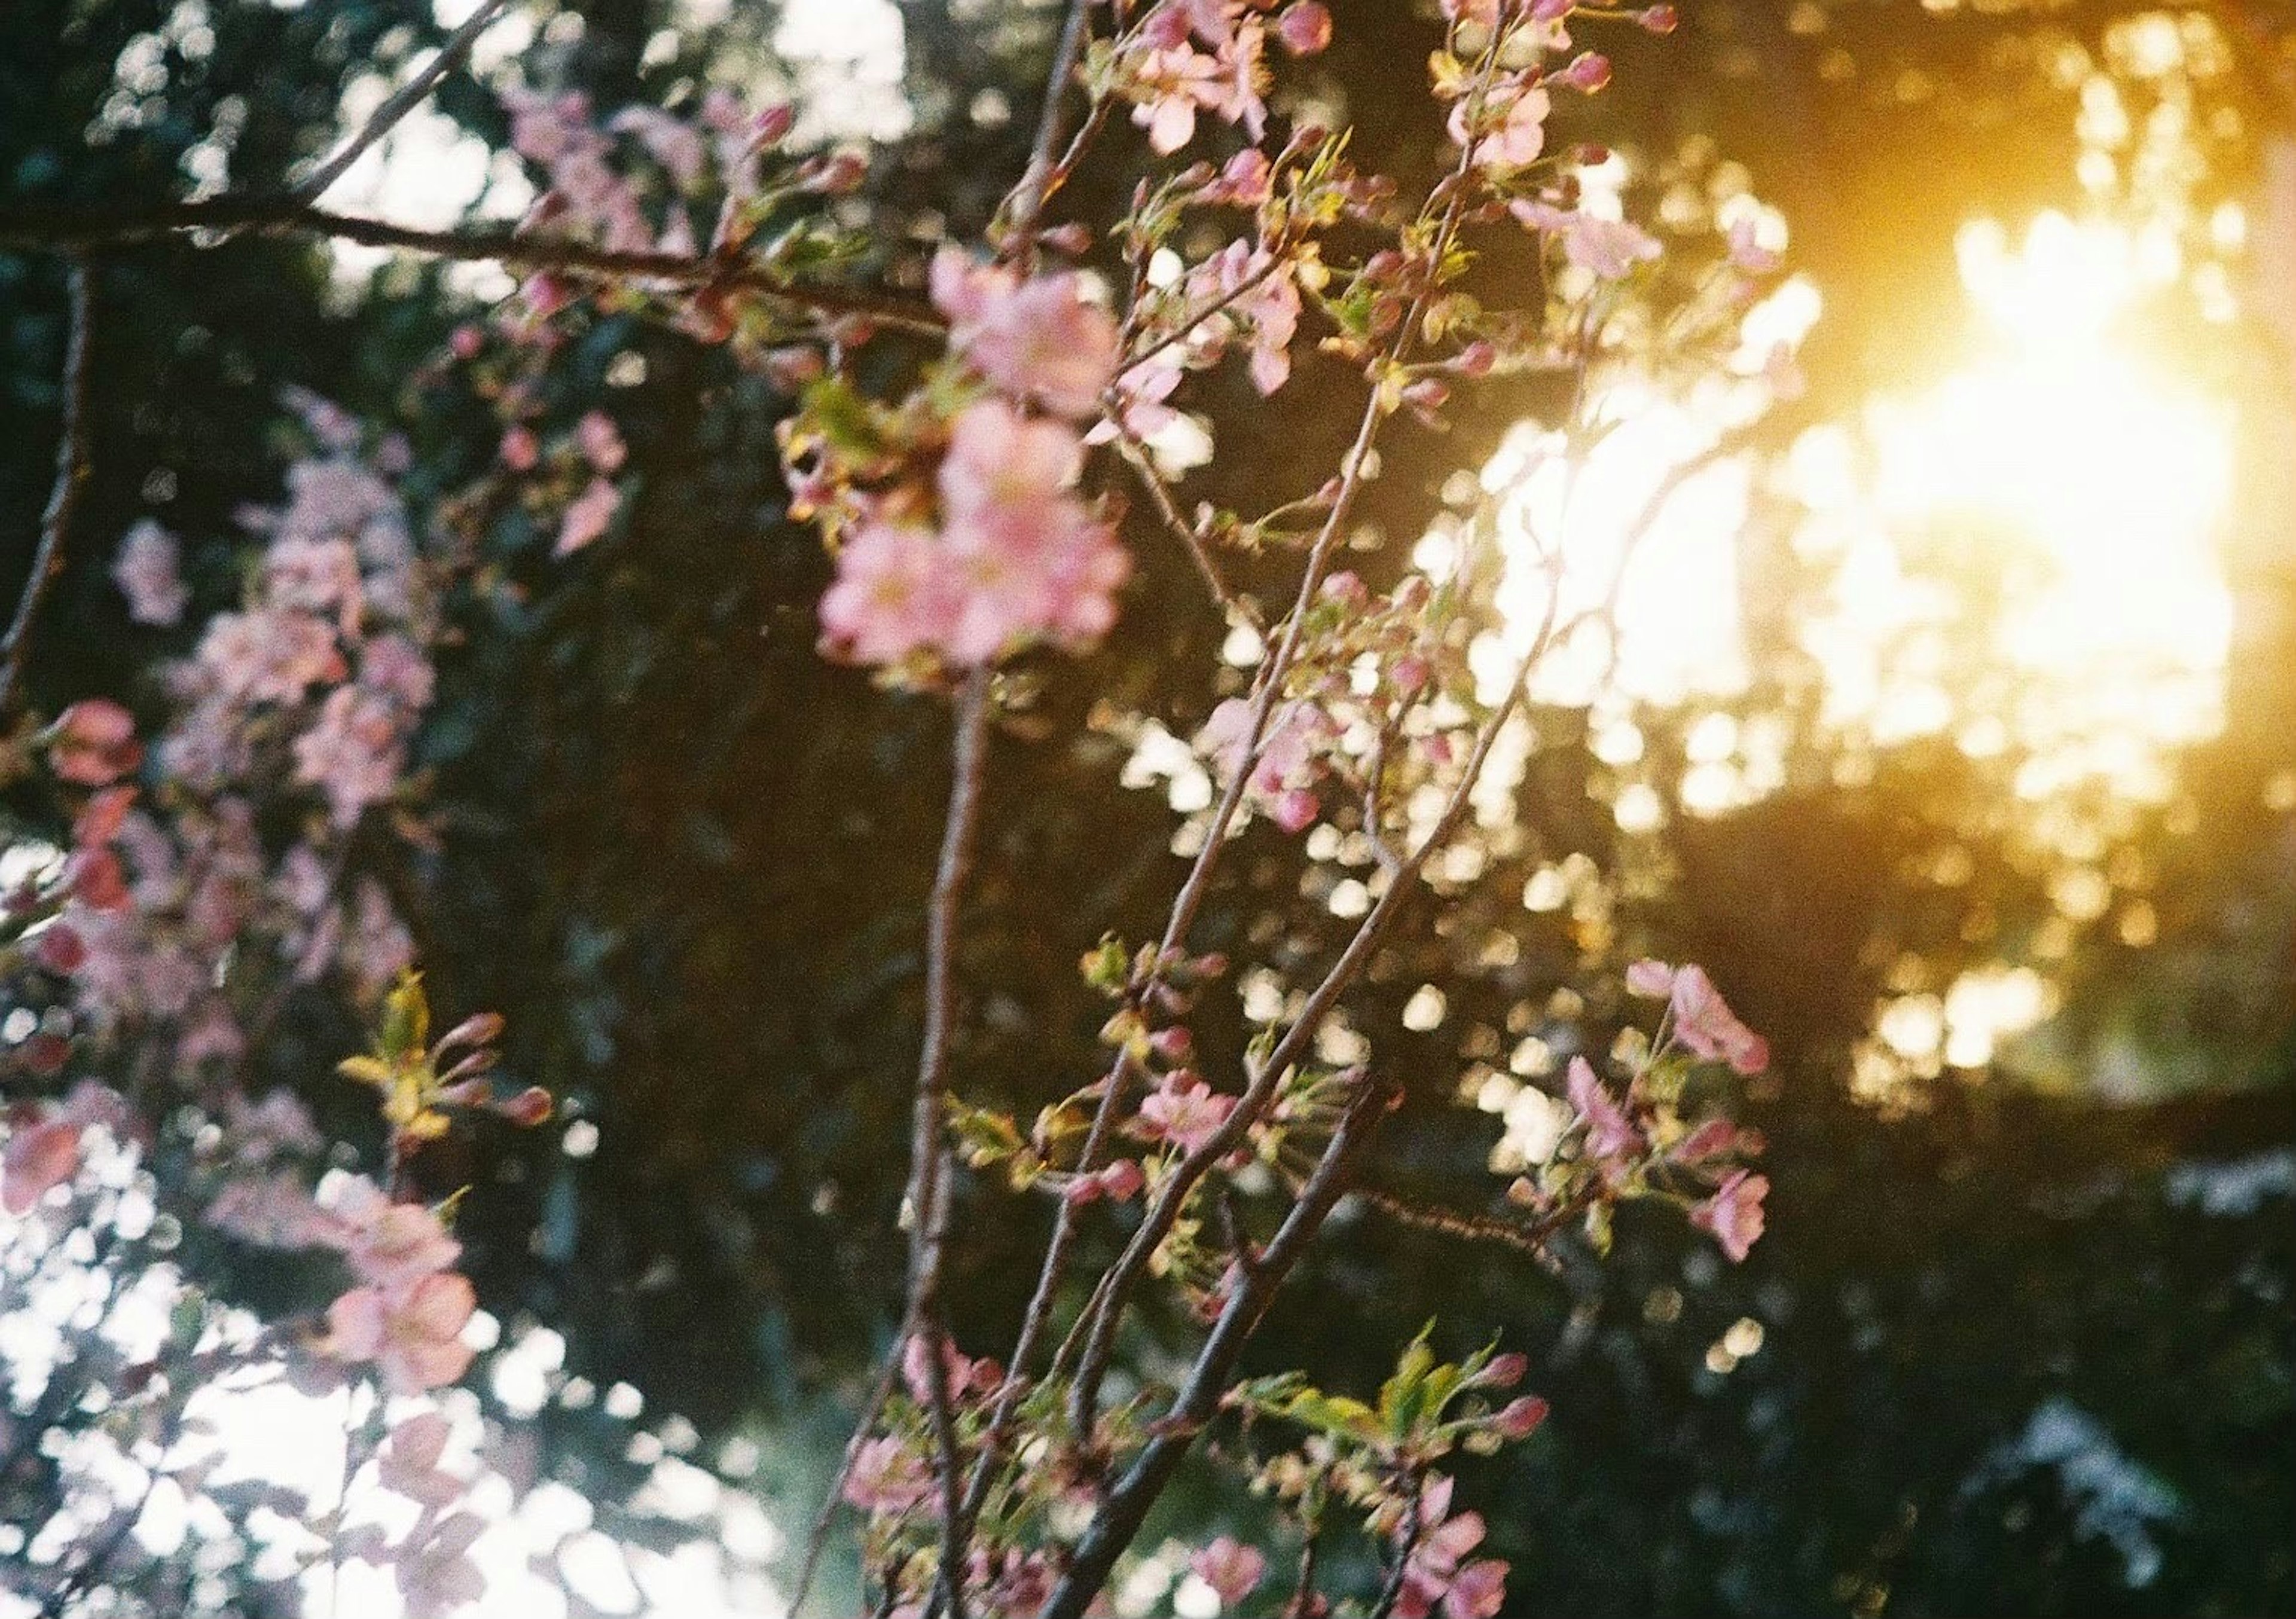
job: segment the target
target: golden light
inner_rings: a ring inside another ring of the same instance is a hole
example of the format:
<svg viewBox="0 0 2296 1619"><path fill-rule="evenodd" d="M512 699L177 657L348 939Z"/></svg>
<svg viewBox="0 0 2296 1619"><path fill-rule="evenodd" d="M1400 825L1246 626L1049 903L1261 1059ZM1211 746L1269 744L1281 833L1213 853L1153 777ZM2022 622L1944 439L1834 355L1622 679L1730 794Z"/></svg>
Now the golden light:
<svg viewBox="0 0 2296 1619"><path fill-rule="evenodd" d="M1800 511L1794 550L1828 585L1794 632L1824 675L1823 725L1833 734L1878 746L1950 732L1972 756L2016 756L2018 794L2031 800L2099 781L2127 798L2159 797L2172 752L2219 727L2233 606L2216 548L2232 485L2232 410L2147 359L2129 332L2144 300L2188 274L2174 236L2050 212L2014 240L1996 223L1972 222L1956 242L1968 318L1955 347L1966 359L1927 388L1873 399L1859 420L1805 433L1779 475ZM1798 341L1820 314L1816 290L1796 280L1746 315L1738 375L1681 400L1632 385L1613 388L1597 408L1611 431L1574 469L1558 435L1521 429L1483 471L1486 487L1506 495L1501 530L1511 560L1501 602L1510 630L1486 650L1486 681L1498 682L1552 606L1565 621L1615 598L1615 629L1579 635L1543 678L1541 698L1602 707L1597 750L1620 764L1640 752L1628 708L1735 695L1749 680L1739 578L1754 470L1744 458L1701 459L1760 406L1758 356ZM1775 786L1783 740L1749 723L1723 742L1705 737L1682 792L1692 814L1718 814ZM1640 796L1622 819L1649 828L1661 818ZM1982 603L1984 639L1972 643L1965 627Z"/></svg>

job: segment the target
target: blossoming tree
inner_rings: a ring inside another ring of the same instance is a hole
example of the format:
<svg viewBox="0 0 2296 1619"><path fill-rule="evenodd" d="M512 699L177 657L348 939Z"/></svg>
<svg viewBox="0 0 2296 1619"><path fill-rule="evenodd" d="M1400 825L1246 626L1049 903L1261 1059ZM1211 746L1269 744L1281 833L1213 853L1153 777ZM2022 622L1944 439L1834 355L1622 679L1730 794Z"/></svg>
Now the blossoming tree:
<svg viewBox="0 0 2296 1619"><path fill-rule="evenodd" d="M1622 1202L1671 1204L1742 1261L1764 1225L1759 1137L1729 1122L1719 1082L1769 1059L1701 967L1643 961L1623 969L1650 1026L1611 1052L1570 1059L1555 1146L1474 1208L1428 1207L1382 1188L1381 1124L1420 1076L1328 1038L1388 939L1439 914L1496 760L1536 745L1526 711L1549 664L1608 645L1610 603L1566 593L1572 511L1510 552L1488 495L1468 503L1440 566L1381 563L1358 518L1399 421L1437 424L1480 378L1546 374L1566 399L1549 451L1565 473L1601 438L1611 379L1718 369L1775 256L1749 228L1674 245L1587 198L1577 176L1603 154L1548 139L1557 104L1609 82L1602 29L1671 30L1674 12L1536 0L1447 0L1426 114L1447 142L1447 169L1419 195L1358 167L1347 134L1279 117L1270 87L1334 32L1318 0L1077 0L1065 13L1033 151L982 241L937 247L917 297L854 276L875 249L836 206L864 177L857 158L800 144L794 111L713 92L678 111L527 91L505 110L539 200L516 230L434 232L327 210L329 186L453 71L506 2L491 0L299 187L127 212L0 216L0 246L69 264L74 325L55 489L0 669L10 773L63 836L5 895L6 964L38 1031L12 1049L0 1202L10 1218L121 1241L138 1198L184 1231L164 1341L120 1371L111 1420L136 1433L156 1484L202 1390L268 1378L373 1394L348 1460L415 1509L400 1532L340 1531L323 1555L390 1565L411 1607L449 1611L480 1590L444 1420L424 1397L466 1375L477 1301L435 1151L482 1116L543 1126L553 1098L493 1077L502 1020L476 1012L438 1034L418 956L419 897L393 892L369 861L375 846L432 838L412 759L465 600L491 589L473 538L505 511L534 525L567 569L626 521L629 450L603 402L559 420L540 404L579 320L611 308L724 348L791 399L779 437L793 515L816 526L834 572L817 609L821 655L948 709L951 783L923 938L924 987L902 1213L909 1254L899 1328L791 1582L801 1607L841 1509L851 1509L873 1611L917 1617L1099 1613L1150 1512L1191 1462L1235 1469L1271 1506L1266 1535L1210 1539L1189 1566L1227 1609L1489 1619L1508 1575L1450 1475L1455 1458L1527 1439L1546 1414L1523 1354L1490 1347L1447 1362L1423 1335L1377 1391L1326 1391L1298 1373L1244 1376L1245 1346L1337 1209L1351 1199L1468 1243L1606 1246ZM316 234L512 269L519 293L455 332L436 363L488 402L499 437L460 487L414 489L400 426L291 396L298 452L278 506L246 511L236 598L210 609L186 584L176 536L150 521L108 537L76 519L93 463L83 421L103 258L183 233ZM1073 993L1102 1024L1103 1065L1029 1117L968 1083L957 957L988 782L1027 740L1012 720L1029 683L1063 681L1121 618L1145 546L1181 554L1231 632L1222 666L1168 675L1219 697L1190 746L1213 791L1179 830L1187 864L1158 932L1088 953ZM1362 844L1373 872L1352 929L1241 1051L1198 1040L1196 1012L1259 966L1200 942L1201 912L1253 822L1295 838L1327 826ZM1278 413L1309 362L1362 403L1335 463L1238 510L1189 490L1190 392L1232 369ZM184 648L139 691L89 695L47 716L21 713L45 596L66 549L101 545L131 619L184 630ZM373 1032L310 1082L374 1092L366 1158L323 1132L295 1086L252 1093L253 1064L291 997L322 990ZM957 1342L945 1293L961 1198L975 1220L1051 1210L1027 1304L1002 1342ZM132 1501L51 1556L39 1600L61 1613L97 1588L143 1504ZM1065 207L1079 164L1130 125L1144 145L1136 187L1114 218ZM308 1255L298 1301L235 1293L232 1257L256 1249ZM1532 296L1476 281L1479 242L1504 236L1538 255ZM1177 1361L1144 1357L1137 1322L1171 1306L1197 1330ZM1491 635L1502 585L1528 575L1538 607L1515 642ZM1271 601L1232 581L1238 558L1281 558L1289 588ZM18 1445L87 1414L35 1409Z"/></svg>

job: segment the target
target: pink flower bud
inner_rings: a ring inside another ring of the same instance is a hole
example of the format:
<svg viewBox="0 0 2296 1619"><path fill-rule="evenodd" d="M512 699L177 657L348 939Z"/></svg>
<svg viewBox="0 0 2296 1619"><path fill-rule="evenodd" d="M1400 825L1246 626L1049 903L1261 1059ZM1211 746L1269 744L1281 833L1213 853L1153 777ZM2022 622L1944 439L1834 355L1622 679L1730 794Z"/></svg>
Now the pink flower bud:
<svg viewBox="0 0 2296 1619"><path fill-rule="evenodd" d="M451 350L456 357L466 362L476 358L483 349L484 333L477 324L466 323L455 329L449 339Z"/></svg>
<svg viewBox="0 0 2296 1619"><path fill-rule="evenodd" d="M1332 37L1332 21L1329 11L1317 0L1302 0L1283 11L1277 20L1277 37L1285 48L1297 57L1316 54L1329 46Z"/></svg>
<svg viewBox="0 0 2296 1619"><path fill-rule="evenodd" d="M1144 1175L1136 1161L1120 1158L1103 1169L1096 1178L1098 1186L1114 1202L1127 1202L1139 1193L1144 1184Z"/></svg>
<svg viewBox="0 0 2296 1619"><path fill-rule="evenodd" d="M751 125L750 142L753 150L762 150L776 145L791 133L796 122L796 113L791 103L780 103L759 111Z"/></svg>
<svg viewBox="0 0 2296 1619"><path fill-rule="evenodd" d="M1513 1401L1492 1418L1492 1427L1505 1438L1517 1441L1529 1437L1545 1422L1549 1411L1549 1402L1536 1396L1525 1396Z"/></svg>
<svg viewBox="0 0 2296 1619"><path fill-rule="evenodd" d="M86 946L79 934L67 923L57 922L42 930L33 940L32 949L35 958L44 969L60 975L68 975L77 970L86 959Z"/></svg>
<svg viewBox="0 0 2296 1619"><path fill-rule="evenodd" d="M532 1128L545 1123L552 1115L554 1104L550 1093L540 1086L529 1086L507 1100L496 1105L495 1110L500 1116L522 1128Z"/></svg>
<svg viewBox="0 0 2296 1619"><path fill-rule="evenodd" d="M510 428L503 436L498 453L503 464L514 471L522 472L529 470L537 464L539 455L539 445L534 432L522 426Z"/></svg>
<svg viewBox="0 0 2296 1619"><path fill-rule="evenodd" d="M1497 353L1496 346L1488 339L1478 339L1464 347L1454 359L1453 368L1460 375L1471 378L1480 378L1489 374L1496 365Z"/></svg>
<svg viewBox="0 0 2296 1619"><path fill-rule="evenodd" d="M1520 1383L1529 1370L1528 1356L1517 1351L1496 1356L1485 1368L1476 1380L1485 1387L1507 1388Z"/></svg>
<svg viewBox="0 0 2296 1619"><path fill-rule="evenodd" d="M1611 80L1612 70L1609 59L1598 53L1587 52L1578 55L1554 78L1560 82L1587 94L1597 93Z"/></svg>
<svg viewBox="0 0 2296 1619"><path fill-rule="evenodd" d="M1662 36L1671 34L1678 26L1679 15L1676 6L1669 4L1658 4L1647 8L1636 14L1636 20L1642 28L1652 34Z"/></svg>
<svg viewBox="0 0 2296 1619"><path fill-rule="evenodd" d="M536 316L546 319L568 307L574 299L562 280L545 271L529 277L521 291L529 309Z"/></svg>
<svg viewBox="0 0 2296 1619"><path fill-rule="evenodd" d="M1531 19L1535 23L1545 23L1556 21L1567 17L1574 7L1575 0L1538 0L1532 9Z"/></svg>
<svg viewBox="0 0 2296 1619"><path fill-rule="evenodd" d="M1193 1052L1193 1036L1185 1026L1172 1026L1158 1031L1149 1038L1150 1050L1168 1062L1186 1063Z"/></svg>

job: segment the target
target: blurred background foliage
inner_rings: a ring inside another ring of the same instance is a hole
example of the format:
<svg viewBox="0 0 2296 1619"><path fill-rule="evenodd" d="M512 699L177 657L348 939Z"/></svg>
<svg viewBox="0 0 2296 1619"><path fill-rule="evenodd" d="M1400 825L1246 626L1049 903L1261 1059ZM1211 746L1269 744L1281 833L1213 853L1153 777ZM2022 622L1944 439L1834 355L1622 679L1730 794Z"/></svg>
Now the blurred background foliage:
<svg viewBox="0 0 2296 1619"><path fill-rule="evenodd" d="M1747 1110L1770 1138L1771 1238L1736 1271L1656 1222L1632 1224L1609 1262L1568 1254L1555 1272L1350 1214L1272 1321L1256 1359L1365 1386L1418 1324L1529 1349L1554 1423L1480 1489L1519 1614L2296 1613L2296 1378L2289 1332L2296 1110L2296 520L2266 474L2290 454L2289 348L2258 296L2220 319L2164 295L2147 331L2240 412L2244 457L2220 553L2235 618L2218 724L2164 755L2165 786L2021 793L2023 754L1833 724L1805 636L1827 585L1767 483L1735 529L1745 681L1662 703L1546 710L1505 822L1379 962L1347 1022L1412 1092L1381 1170L1396 1191L1473 1206L1513 1097L1614 1031L1618 964L1642 952L1707 961L1781 1058ZM603 398L631 445L637 494L627 525L569 564L513 511L481 525L478 593L425 741L439 849L378 851L444 1007L504 1011L512 1071L571 1099L568 1130L458 1143L436 1174L491 1182L463 1215L477 1280L514 1342L538 1322L565 1340L535 1426L545 1469L608 1504L637 1486L627 1422L588 1397L616 1382L761 1467L732 1474L801 1523L897 1309L901 1124L916 1036L922 911L945 787L946 713L820 660L811 610L827 571L815 538L783 519L770 388L675 333L598 319L551 375L553 420ZM1964 223L2078 206L2096 91L2157 17L2182 39L2188 212L2254 197L2290 124L2296 20L2275 0L2161 10L2110 0L1693 0L1670 40L1620 31L1615 87L1569 119L1652 180L1754 192L1784 213L1825 310L1803 353L1810 390L1753 447L1767 454L1939 372ZM102 263L94 483L33 673L41 706L135 685L171 637L130 627L105 573L113 540L145 514L184 536L202 606L233 594L233 511L276 494L280 388L302 384L410 435L417 501L443 500L489 462L499 426L437 357L447 330L507 284L258 240L140 249ZM1144 529L1124 625L1092 659L1024 669L1027 699L994 749L987 843L964 927L965 1094L1032 1107L1093 1071L1096 1015L1075 962L1102 933L1147 934L1175 883L1171 808L1127 772L1144 715L1185 736L1210 707L1224 629L1182 560ZM914 287L933 241L975 236L1025 149L1056 11L1016 0L915 0L832 11L677 0L542 1L477 78L586 89L601 106L691 96L704 81L801 98L814 137L873 140L879 276ZM427 0L13 0L0 18L0 204L117 202L277 184L331 141L345 99L441 37ZM1297 113L1357 127L1358 158L1411 181L1439 157L1419 73L1435 24L1395 0L1347 0L1334 50L1292 81ZM63 304L57 265L0 253L0 590L21 576L50 471ZM1334 946L1354 850L1257 830L1213 898L1200 941L1288 973ZM1514 421L1554 410L1534 384L1495 383L1448 437L1404 436L1367 510L1363 572L1389 576ZM439 217L517 192L493 95L460 77L353 207ZM1324 361L1270 410L1233 394L1207 402L1225 453L1203 495L1309 487L1355 408ZM1011 1330L1045 1212L968 1185L951 1292L962 1343L993 1353ZM1955 1051L1950 1010L1963 976L2023 969L2046 1008ZM325 1075L353 1037L314 1012L285 1020L265 1058L273 1076L341 1111ZM1720 717L1776 743L1761 788L1685 808ZM1964 676L2019 582L1990 540L1945 642ZM1144 154L1120 130L1070 198L1087 218L1122 200ZM1252 996L1213 998L1197 1034L1216 1061L1249 1037ZM1278 556L1238 564L1263 587L1291 566ZM1196 1492L1173 1519L1239 1509ZM2130 94L2171 98L2166 69Z"/></svg>

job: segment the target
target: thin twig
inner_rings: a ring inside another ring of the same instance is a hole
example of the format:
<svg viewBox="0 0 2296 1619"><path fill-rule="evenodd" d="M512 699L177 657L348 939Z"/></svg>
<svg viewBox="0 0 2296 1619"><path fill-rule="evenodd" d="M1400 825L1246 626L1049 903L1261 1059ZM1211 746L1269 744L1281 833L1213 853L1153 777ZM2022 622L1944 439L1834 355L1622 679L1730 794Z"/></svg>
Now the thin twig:
<svg viewBox="0 0 2296 1619"><path fill-rule="evenodd" d="M34 623L64 568L70 530L90 471L93 294L92 272L85 258L74 254L69 270L69 330L64 364L63 402L53 480L31 564L13 618L0 642L0 716L12 712L21 692Z"/></svg>
<svg viewBox="0 0 2296 1619"><path fill-rule="evenodd" d="M510 0L486 0L450 37L422 70L381 103L365 123L291 189L291 195L306 202L316 201L370 149L423 102L440 82L467 59L479 36L506 9Z"/></svg>
<svg viewBox="0 0 2296 1619"><path fill-rule="evenodd" d="M1269 1304L1325 1222L1343 1190L1355 1163L1374 1135L1392 1092L1382 1083L1367 1077L1357 1092L1306 1186L1254 1267L1240 1275L1217 1323L1191 1368L1187 1381L1151 1429L1153 1436L1108 1493L1037 1619L1080 1619L1105 1583L1117 1558L1130 1542L1205 1423L1215 1414L1242 1350Z"/></svg>
<svg viewBox="0 0 2296 1619"><path fill-rule="evenodd" d="M318 236L461 262L493 262L514 268L755 293L836 318L858 317L890 327L933 334L946 330L946 321L922 302L864 290L796 282L761 267L718 257L608 249L545 234L494 228L435 231L326 210L292 197L226 197L110 209L29 209L0 211L0 249L76 252L145 245L196 231L263 236Z"/></svg>
<svg viewBox="0 0 2296 1619"><path fill-rule="evenodd" d="M1310 549L1294 605L1275 652L1260 672L1242 746L1198 854L1176 899L1152 974L1182 945L1201 904L1267 739L1287 674L1299 655L1310 609L1352 511L1382 429L1392 413L1375 379L1341 468L1341 486ZM1215 1137L1226 1139L1218 1154L1191 1153L1165 1184L1132 1240L1103 1277L1070 1337L1086 1345L1070 1400L1071 1425L1079 1435L1090 1432L1098 1394L1098 1373L1111 1350L1127 1296L1197 1178L1234 1146L1272 1099L1284 1063L1273 1058ZM1431 249L1430 282L1410 303L1382 358L1387 366L1401 363L1414 341L1434 284L1463 217L1475 146L1466 143L1444 188L1447 192ZM1351 976L1391 915L1392 903L1409 882L1399 873L1341 960ZM1496 37L1481 59L1470 110L1478 107L1497 70L1499 39ZM1317 1023L1339 991L1326 979L1332 994L1314 1014ZM1298 1036L1308 1020L1303 1019L1291 1032ZM1472 776L1486 749L1479 748Z"/></svg>
<svg viewBox="0 0 2296 1619"><path fill-rule="evenodd" d="M1265 629L1259 612L1250 601L1234 592L1226 583L1201 534L1181 515L1161 474L1154 468L1148 447L1131 429L1112 414L1121 458L1130 467L1166 528L1178 539L1228 621L1243 623L1257 632Z"/></svg>
<svg viewBox="0 0 2296 1619"><path fill-rule="evenodd" d="M798 1613L809 1589L852 1467L889 1397L911 1337L924 1333L938 1365L938 1289L948 1225L952 1165L943 1140L949 1047L955 1023L954 959L958 914L971 865L983 782L991 679L983 668L970 676L956 703L951 797L927 919L926 1005L913 1110L910 1175L904 1199L911 1232L907 1291L901 1328L811 1530L790 1608ZM959 1504L958 1486L952 1478L944 1484L948 1507Z"/></svg>

